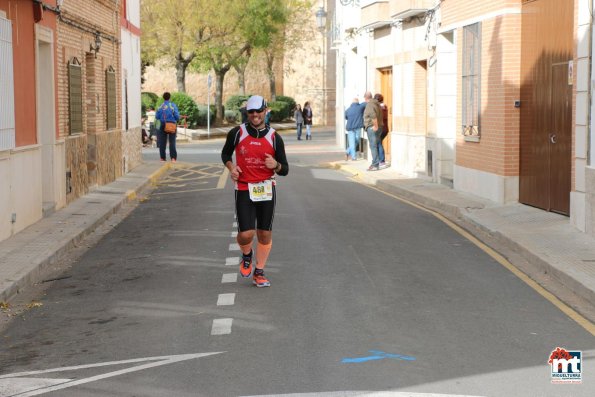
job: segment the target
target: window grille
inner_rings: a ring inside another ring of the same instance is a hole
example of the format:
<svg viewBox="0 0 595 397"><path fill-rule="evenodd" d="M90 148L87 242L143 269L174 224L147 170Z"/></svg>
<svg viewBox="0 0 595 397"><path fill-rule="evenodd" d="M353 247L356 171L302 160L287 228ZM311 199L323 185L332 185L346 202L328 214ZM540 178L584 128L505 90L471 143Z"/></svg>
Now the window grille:
<svg viewBox="0 0 595 397"><path fill-rule="evenodd" d="M84 132L83 131L83 107L82 94L83 96L82 87L82 66L79 60L74 56L68 65L69 93L69 113L70 135Z"/></svg>
<svg viewBox="0 0 595 397"><path fill-rule="evenodd" d="M462 79L462 130L464 136L479 139L480 135L480 92L481 70L481 47L480 43L481 33L481 22L463 27L463 56Z"/></svg>

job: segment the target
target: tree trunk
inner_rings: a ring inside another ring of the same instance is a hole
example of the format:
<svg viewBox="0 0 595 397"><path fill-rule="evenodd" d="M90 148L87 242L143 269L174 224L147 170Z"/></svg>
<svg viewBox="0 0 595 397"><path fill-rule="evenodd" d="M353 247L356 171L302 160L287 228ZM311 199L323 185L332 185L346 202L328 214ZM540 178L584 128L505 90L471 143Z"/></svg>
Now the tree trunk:
<svg viewBox="0 0 595 397"><path fill-rule="evenodd" d="M239 91L241 95L245 95L245 70L239 69L241 68L236 68L236 70L238 74L238 79Z"/></svg>
<svg viewBox="0 0 595 397"><path fill-rule="evenodd" d="M216 79L216 95L215 99L216 111L216 115L215 122L218 124L222 124L224 117L224 110L222 102L223 92L223 86L225 74L229 71L229 66L215 71Z"/></svg>
<svg viewBox="0 0 595 397"><path fill-rule="evenodd" d="M176 63L176 76L177 86L178 92L181 92L185 93L185 79L187 64L183 61L178 60Z"/></svg>
<svg viewBox="0 0 595 397"><path fill-rule="evenodd" d="M275 74L273 69L274 63L274 54L271 52L267 52L266 56L267 66L267 73L269 81L271 99L269 100L274 101L276 100L276 83Z"/></svg>

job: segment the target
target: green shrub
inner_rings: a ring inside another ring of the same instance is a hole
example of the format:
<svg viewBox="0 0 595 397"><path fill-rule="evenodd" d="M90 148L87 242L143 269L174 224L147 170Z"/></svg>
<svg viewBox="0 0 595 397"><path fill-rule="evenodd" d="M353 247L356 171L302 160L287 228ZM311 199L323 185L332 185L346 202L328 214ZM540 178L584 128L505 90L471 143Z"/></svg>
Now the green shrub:
<svg viewBox="0 0 595 397"><path fill-rule="evenodd" d="M295 102L294 98L287 96L279 95L276 97L276 101L279 101L289 103L290 115L293 116L293 113L297 105L296 100Z"/></svg>
<svg viewBox="0 0 595 397"><path fill-rule="evenodd" d="M291 108L289 103L280 101L268 102L268 105L271 111L270 117L270 121L275 122L280 122L289 119L291 112L292 108Z"/></svg>
<svg viewBox="0 0 595 397"><path fill-rule="evenodd" d="M225 104L225 108L228 110L237 110L241 107L243 102L248 100L248 98L252 95L236 95L232 96L227 100Z"/></svg>
<svg viewBox="0 0 595 397"><path fill-rule="evenodd" d="M237 110L227 110L226 108L225 113L225 120L229 123L239 123L239 120L241 120L241 116L239 111Z"/></svg>
<svg viewBox="0 0 595 397"><path fill-rule="evenodd" d="M178 108L180 116L187 116L188 128L195 128L199 123L199 109L195 101L188 95L184 93L179 92L171 93L170 101L176 104ZM161 105L164 101L162 97L157 101L157 107ZM180 122L184 121L181 117Z"/></svg>
<svg viewBox="0 0 595 397"><path fill-rule="evenodd" d="M198 105L198 113L197 124L200 126L207 126L207 105L206 105L200 104L202 105ZM214 105L210 105L210 123L212 126L216 115L216 106Z"/></svg>
<svg viewBox="0 0 595 397"><path fill-rule="evenodd" d="M152 92L142 92L141 95L141 101L147 108L151 107L155 108L157 103L159 99L158 95Z"/></svg>

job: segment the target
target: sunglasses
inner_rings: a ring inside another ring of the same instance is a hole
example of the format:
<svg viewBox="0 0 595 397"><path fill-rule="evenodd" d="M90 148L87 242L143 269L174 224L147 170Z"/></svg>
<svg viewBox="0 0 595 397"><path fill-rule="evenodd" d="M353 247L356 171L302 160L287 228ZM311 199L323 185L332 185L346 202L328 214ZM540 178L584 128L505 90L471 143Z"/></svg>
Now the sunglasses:
<svg viewBox="0 0 595 397"><path fill-rule="evenodd" d="M264 108L260 108L262 109L252 109L247 111L249 114L260 113L264 111Z"/></svg>

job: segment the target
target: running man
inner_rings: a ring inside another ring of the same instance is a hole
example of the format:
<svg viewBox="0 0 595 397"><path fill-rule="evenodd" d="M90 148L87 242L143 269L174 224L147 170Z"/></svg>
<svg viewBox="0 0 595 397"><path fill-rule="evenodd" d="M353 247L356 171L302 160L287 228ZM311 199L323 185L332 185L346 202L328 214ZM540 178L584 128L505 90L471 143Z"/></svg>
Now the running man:
<svg viewBox="0 0 595 397"><path fill-rule="evenodd" d="M263 273L272 247L272 225L274 217L276 198L275 175L287 176L289 169L282 138L274 129L264 123L267 103L262 96L254 95L249 98L246 107L249 121L230 130L221 154L222 161L230 172L231 179L235 182L235 207L238 224L237 240L242 253L239 265L240 276L247 278L252 275L253 257L256 261L253 276L253 284L259 287L270 287L270 282ZM256 255L254 255L252 248L255 233L257 237ZM235 150L236 164L232 158Z"/></svg>

